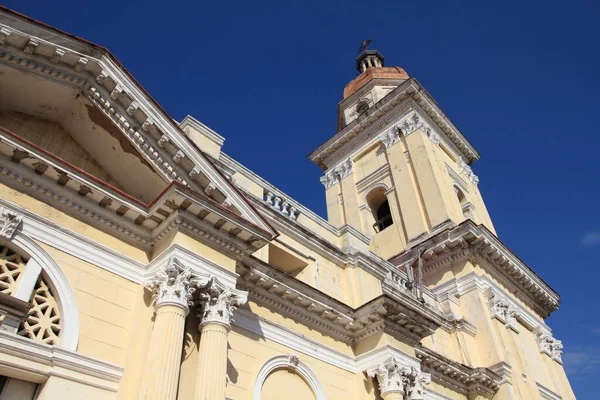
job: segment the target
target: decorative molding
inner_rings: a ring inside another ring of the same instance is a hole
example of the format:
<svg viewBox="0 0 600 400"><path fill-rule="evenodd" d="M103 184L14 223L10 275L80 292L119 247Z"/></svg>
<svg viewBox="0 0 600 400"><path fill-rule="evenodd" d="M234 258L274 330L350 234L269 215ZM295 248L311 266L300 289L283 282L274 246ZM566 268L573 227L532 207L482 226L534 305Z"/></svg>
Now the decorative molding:
<svg viewBox="0 0 600 400"><path fill-rule="evenodd" d="M353 172L353 163L351 158L347 158L346 160L336 167L329 171L324 176L320 178L320 181L325 187L327 189L339 183Z"/></svg>
<svg viewBox="0 0 600 400"><path fill-rule="evenodd" d="M253 400L260 400L262 387L268 376L273 372L280 369L292 369L296 374L300 375L309 386L315 396L316 400L327 400L327 397L323 388L316 376L308 366L301 361L294 355L279 355L270 359L262 366L257 375L254 386L253 396ZM294 362L290 362L293 358Z"/></svg>
<svg viewBox="0 0 600 400"><path fill-rule="evenodd" d="M529 330L533 330L538 327L550 333L550 329L538 315L535 315L512 298L510 294L493 281L490 277L483 275L478 275L474 271L462 277L448 281L432 289L433 293L439 298L450 295L460 297L474 290L478 290L481 294L497 293L507 304L509 309L517 311L514 316Z"/></svg>
<svg viewBox="0 0 600 400"><path fill-rule="evenodd" d="M471 168L465 161L461 156L457 161L458 173L462 174L467 177L467 179L475 185L478 185L479 181L479 180L478 176L474 174Z"/></svg>
<svg viewBox="0 0 600 400"><path fill-rule="evenodd" d="M416 356L421 360L421 368L430 373L433 381L441 385L464 395L478 394L491 399L498 389L503 379L499 375L487 368L472 368L451 360L423 346L419 346L415 348Z"/></svg>
<svg viewBox="0 0 600 400"><path fill-rule="evenodd" d="M552 336L551 332L541 327L537 327L533 330L539 349L540 353L544 353L554 360L562 364L562 356L563 348L562 341L556 339Z"/></svg>
<svg viewBox="0 0 600 400"><path fill-rule="evenodd" d="M406 265L412 263L417 259L419 252L426 250L423 254L423 270L425 274L429 274L441 267L472 257L502 285L506 287L540 315L543 319L557 309L559 304L559 295L553 290L512 252L492 233L483 225L476 225L472 220L466 220L459 225L448 228L420 242L409 250L390 260L395 265Z"/></svg>
<svg viewBox="0 0 600 400"><path fill-rule="evenodd" d="M405 137L417 130L421 129L433 143L434 145L438 145L442 141L441 136L426 123L423 117L416 111L404 120L401 124L397 125L397 130L401 131Z"/></svg>
<svg viewBox="0 0 600 400"><path fill-rule="evenodd" d="M386 149L389 148L395 144L399 141L399 129L397 126L393 126L390 128L382 134L380 135L380 139L386 148Z"/></svg>
<svg viewBox="0 0 600 400"><path fill-rule="evenodd" d="M8 241L12 239L21 223L23 218L22 215L15 212L9 209L0 208L0 240L6 240Z"/></svg>
<svg viewBox="0 0 600 400"><path fill-rule="evenodd" d="M0 46L5 44L8 38L11 34L11 30L8 29L3 27L1 28L0 29Z"/></svg>
<svg viewBox="0 0 600 400"><path fill-rule="evenodd" d="M39 42L35 40L31 39L30 39L23 50L25 54L33 55L36 51L39 46Z"/></svg>
<svg viewBox="0 0 600 400"><path fill-rule="evenodd" d="M59 63L64 55L66 54L64 49L56 48L55 51L50 60L55 63Z"/></svg>
<svg viewBox="0 0 600 400"><path fill-rule="evenodd" d="M201 289L199 296L199 307L198 317L201 321L199 327L209 324L219 324L224 325L229 330L233 321L233 315L238 306L244 305L247 301L248 293L222 284L217 279L212 279L202 285L198 285Z"/></svg>
<svg viewBox="0 0 600 400"><path fill-rule="evenodd" d="M538 382L536 382L536 385L540 393L542 399L547 400L562 400L562 397L558 394L554 392Z"/></svg>
<svg viewBox="0 0 600 400"><path fill-rule="evenodd" d="M249 292L250 298L259 304L263 304L307 325L346 343L357 342L380 332L385 332L409 343L417 343L424 337L432 334L444 321L442 316L435 313L432 309L423 307L416 299L414 294L410 292L383 295L354 310L338 301L325 296L318 290L302 283L292 281L283 273L257 259L251 258L238 265L238 269L241 279L237 286Z"/></svg>
<svg viewBox="0 0 600 400"><path fill-rule="evenodd" d="M425 118L441 132L437 134L444 137L444 141L455 151L471 161L478 159L479 155L475 149L444 114L434 101L415 79L411 78L400 85L379 102L375 110L364 117L353 121L310 154L309 158L319 166L325 168L336 163L336 157L346 157L356 150L360 151L365 145L369 145L373 137L377 136L377 132L386 127L391 122L405 116L409 112L415 110L422 110L422 115L431 115Z"/></svg>
<svg viewBox="0 0 600 400"><path fill-rule="evenodd" d="M235 208L246 218L266 231L270 231L270 227L255 212L245 199L236 192L229 181L215 170L215 166L194 146L174 121L159 108L155 103L107 52L98 52L96 48L85 42L59 34L21 19L7 19L3 14L0 21L34 32L44 40L0 23L0 29L4 29L5 44L0 51L0 62L4 62L29 73L34 73L48 79L82 89L88 98L117 125L140 152L167 180L180 180L183 185L189 184L182 178L188 175L187 169L197 165L208 174L210 180L215 182L227 197L233 196L236 200ZM182 151L191 162L182 163L181 168L172 160L172 156L166 152L158 151L151 137L162 133L170 135L175 152ZM113 99L110 94L115 98L121 89L122 96L136 103L138 112L129 114L121 102ZM59 63L52 62L52 58L58 49L66 53ZM35 52L35 47L41 43L54 51ZM148 135L144 135L136 131L139 124ZM196 181L192 186L199 191L203 190ZM27 42L25 48L12 44ZM91 71L102 71L97 74ZM5 40L11 35L11 40Z"/></svg>
<svg viewBox="0 0 600 400"><path fill-rule="evenodd" d="M518 328L517 319L520 307L518 308L509 303L505 296L498 291L492 288L486 290L485 294L488 300L488 304L490 308L491 317L497 319L507 326L506 327L511 329L518 333L519 332Z"/></svg>
<svg viewBox="0 0 600 400"><path fill-rule="evenodd" d="M391 393L395 393L408 396L410 400L424 400L424 386L431 382L431 375L428 373L423 373L415 367L406 367L392 356L374 368L368 370L367 373L369 377L377 379L381 396L384 398Z"/></svg>
<svg viewBox="0 0 600 400"><path fill-rule="evenodd" d="M470 192L469 191L467 183L460 176L451 166L446 163L446 169L453 182L459 187L466 193Z"/></svg>
<svg viewBox="0 0 600 400"><path fill-rule="evenodd" d="M17 370L25 376L29 376L32 381L43 380L51 376L56 376L113 392L117 392L119 382L123 376L124 368L77 352L73 349L67 349L62 347L52 346L39 342L34 341L0 330L0 352L4 355L0 360L0 366L14 370ZM21 367L12 361L10 357L18 358L21 362L26 361L28 367Z"/></svg>
<svg viewBox="0 0 600 400"><path fill-rule="evenodd" d="M390 175L391 170L389 164L384 164L368 175L356 182L356 190L359 192L363 191L367 188L370 188L365 192L367 193L370 191L373 184L378 184L385 178ZM385 186L385 190L388 190L387 186ZM364 203L364 196L363 198L363 205Z"/></svg>
<svg viewBox="0 0 600 400"><path fill-rule="evenodd" d="M191 269L181 264L175 258L171 258L167 264L164 264L146 284L146 287L153 292L153 296L156 308L167 305L174 305L182 308L189 313L189 307L193 305L192 296L196 289L193 285Z"/></svg>

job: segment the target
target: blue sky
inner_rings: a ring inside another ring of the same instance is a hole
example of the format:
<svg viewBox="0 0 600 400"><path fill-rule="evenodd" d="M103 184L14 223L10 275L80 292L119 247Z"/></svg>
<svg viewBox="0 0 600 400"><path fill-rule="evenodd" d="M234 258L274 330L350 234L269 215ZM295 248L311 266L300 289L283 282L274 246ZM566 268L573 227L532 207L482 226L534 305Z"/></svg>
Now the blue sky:
<svg viewBox="0 0 600 400"><path fill-rule="evenodd" d="M345 84L356 76L354 62L359 43L369 36L386 58L386 64L401 66L427 88L444 110L483 155L473 168L480 179L480 188L501 239L562 295L561 309L548 319L556 337L565 343L565 364L578 399L592 399L600 374L600 299L598 295L600 242L599 131L595 122L600 104L599 3L592 1L523 1L481 2L322 1L203 2L191 1L104 1L100 3L65 1L3 0L1 4L109 48L176 120L193 115L226 137L224 151L316 212L325 216L324 189L319 182L320 170L305 158L308 153L336 132L336 110Z"/></svg>

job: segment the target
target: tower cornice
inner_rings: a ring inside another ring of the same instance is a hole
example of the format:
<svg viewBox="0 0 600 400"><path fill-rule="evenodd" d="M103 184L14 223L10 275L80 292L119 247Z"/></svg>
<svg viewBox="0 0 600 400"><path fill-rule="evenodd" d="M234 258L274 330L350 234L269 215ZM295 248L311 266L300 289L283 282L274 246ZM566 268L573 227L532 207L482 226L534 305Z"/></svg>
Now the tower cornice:
<svg viewBox="0 0 600 400"><path fill-rule="evenodd" d="M338 159L342 155L334 156L344 146L350 143L352 148L358 147L360 143L353 143L364 139L365 136L369 137L375 134L374 130L385 128L391 118L389 112L399 106L403 101L411 99L423 109L437 129L445 135L460 154L470 164L479 159L480 154L437 105L435 101L416 79L409 78L390 93L383 99L375 104L366 112L353 121L308 155L308 158L320 167L325 170L332 166L330 159Z"/></svg>

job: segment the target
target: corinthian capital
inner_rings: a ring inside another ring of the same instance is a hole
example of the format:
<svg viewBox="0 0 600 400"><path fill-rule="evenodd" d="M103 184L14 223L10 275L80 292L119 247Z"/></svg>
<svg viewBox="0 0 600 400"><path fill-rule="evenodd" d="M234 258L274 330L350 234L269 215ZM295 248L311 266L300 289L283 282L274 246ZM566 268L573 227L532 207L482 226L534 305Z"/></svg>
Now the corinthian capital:
<svg viewBox="0 0 600 400"><path fill-rule="evenodd" d="M411 400L420 400L424 399L424 385L431 383L431 376L427 373L423 373L415 367L402 366L396 358L391 357L381 363L376 367L366 372L372 378L377 378L381 395L384 399L390 394L395 393Z"/></svg>
<svg viewBox="0 0 600 400"><path fill-rule="evenodd" d="M214 323L221 324L225 326L229 329L233 319L233 314L237 307L246 303L247 299L247 292L242 291L221 285L218 281L213 278L207 284L202 287L199 298L201 306L198 316L200 319L200 327L207 324Z"/></svg>
<svg viewBox="0 0 600 400"><path fill-rule="evenodd" d="M154 277L147 282L146 286L154 292L154 296L155 304L157 308L163 305L175 305L183 308L188 312L189 306L193 305L192 296L195 290L192 284L192 274L190 268L182 265L174 258L159 269Z"/></svg>
<svg viewBox="0 0 600 400"><path fill-rule="evenodd" d="M400 394L405 394L408 388L409 382L408 374L410 373L411 369L400 365L394 357L391 357L381 363L376 367L367 371L368 376L372 378L377 378L381 396L384 397L389 393L394 392Z"/></svg>

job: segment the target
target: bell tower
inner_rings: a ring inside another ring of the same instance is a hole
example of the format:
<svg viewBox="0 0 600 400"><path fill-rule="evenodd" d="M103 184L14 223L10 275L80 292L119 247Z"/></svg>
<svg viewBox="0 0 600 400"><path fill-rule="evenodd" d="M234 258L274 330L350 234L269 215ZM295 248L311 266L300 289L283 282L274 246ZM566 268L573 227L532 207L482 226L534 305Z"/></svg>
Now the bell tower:
<svg viewBox="0 0 600 400"><path fill-rule="evenodd" d="M429 236L469 219L495 231L478 188L479 179L472 171L471 164L479 158L479 153L441 110L433 98L416 79L411 77L401 67L385 67L383 54L376 50L371 50L363 43L356 61L357 77L345 86L342 100L338 106L338 132L309 155L310 159L323 169L325 174L321 180L325 187L329 222L336 226L349 225L369 237L371 251L388 260L405 250L413 247Z"/></svg>

